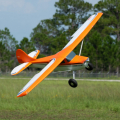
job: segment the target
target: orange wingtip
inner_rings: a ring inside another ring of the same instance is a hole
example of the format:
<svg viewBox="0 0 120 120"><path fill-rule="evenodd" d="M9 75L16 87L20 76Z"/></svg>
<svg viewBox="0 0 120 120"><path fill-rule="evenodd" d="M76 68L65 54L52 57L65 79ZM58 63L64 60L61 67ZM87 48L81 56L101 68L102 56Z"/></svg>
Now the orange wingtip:
<svg viewBox="0 0 120 120"><path fill-rule="evenodd" d="M29 93L25 91L22 92L19 92L17 96L18 97L22 97L27 95Z"/></svg>

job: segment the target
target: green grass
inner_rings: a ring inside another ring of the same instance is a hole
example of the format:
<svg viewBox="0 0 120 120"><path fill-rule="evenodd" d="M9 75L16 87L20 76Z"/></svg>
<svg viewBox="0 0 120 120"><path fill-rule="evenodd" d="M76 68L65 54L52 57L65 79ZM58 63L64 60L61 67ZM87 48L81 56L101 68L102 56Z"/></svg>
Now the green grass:
<svg viewBox="0 0 120 120"><path fill-rule="evenodd" d="M68 81L66 80L61 80L63 81L57 80L45 80L43 81L34 89L26 96L19 98L16 97L17 94L22 88L29 80L29 79L11 79L6 78L8 79L0 79L0 120L15 120L13 119L22 120L54 120L68 120L66 119L73 120L98 120L96 119L103 120L119 120L120 118L120 83L118 82L108 82L78 81L78 87L76 88L72 88L68 85Z"/></svg>

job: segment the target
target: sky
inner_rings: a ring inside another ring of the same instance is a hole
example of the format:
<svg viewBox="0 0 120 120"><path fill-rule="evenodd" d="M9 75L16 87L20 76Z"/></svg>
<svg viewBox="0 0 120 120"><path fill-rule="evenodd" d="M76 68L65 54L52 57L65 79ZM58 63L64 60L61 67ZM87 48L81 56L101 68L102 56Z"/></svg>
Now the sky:
<svg viewBox="0 0 120 120"><path fill-rule="evenodd" d="M26 38L30 39L30 33L31 33L33 28L35 28L40 21L45 19L49 19L52 18L52 17L55 12L56 8L54 6L55 2L57 2L60 0L0 0L0 30L4 30L5 26L6 27L10 30L11 35L13 35L17 41L21 41L23 38L24 37L28 37ZM83 0L85 1L93 4L93 5L97 3L100 0Z"/></svg>

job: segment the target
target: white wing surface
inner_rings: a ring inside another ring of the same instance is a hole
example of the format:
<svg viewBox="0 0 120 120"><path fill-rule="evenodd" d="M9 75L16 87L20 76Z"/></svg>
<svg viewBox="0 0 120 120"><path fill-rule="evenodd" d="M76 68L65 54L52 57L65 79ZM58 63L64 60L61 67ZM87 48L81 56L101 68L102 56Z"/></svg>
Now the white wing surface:
<svg viewBox="0 0 120 120"><path fill-rule="evenodd" d="M48 69L49 68L52 66L55 61L55 59L52 59L54 60L50 60L52 61L48 64L38 73L28 82L18 94L17 97L20 97L25 95L29 93L30 90L34 88L34 86L36 86L38 84L37 81L41 76L41 74L42 76L44 72L45 73ZM47 74L47 73L46 72L46 74ZM46 77L46 76L45 75L45 77ZM40 82L40 81L39 80L39 82Z"/></svg>
<svg viewBox="0 0 120 120"><path fill-rule="evenodd" d="M76 39L88 26L93 20L97 15L93 15L91 16L90 16L84 24L71 36L72 38L68 43L63 49L67 47L73 43Z"/></svg>

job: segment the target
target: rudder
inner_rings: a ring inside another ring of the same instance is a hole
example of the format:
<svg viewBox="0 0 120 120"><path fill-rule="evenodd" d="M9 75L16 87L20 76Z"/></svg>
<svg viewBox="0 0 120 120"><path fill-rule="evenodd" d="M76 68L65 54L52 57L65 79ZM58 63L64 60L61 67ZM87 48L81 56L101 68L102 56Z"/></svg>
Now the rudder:
<svg viewBox="0 0 120 120"><path fill-rule="evenodd" d="M23 50L19 49L17 49L16 54L17 59L19 63L23 63L32 61L36 59L40 52L39 50L36 50L32 52L27 55Z"/></svg>

